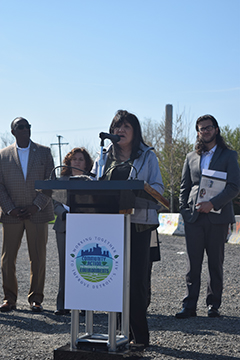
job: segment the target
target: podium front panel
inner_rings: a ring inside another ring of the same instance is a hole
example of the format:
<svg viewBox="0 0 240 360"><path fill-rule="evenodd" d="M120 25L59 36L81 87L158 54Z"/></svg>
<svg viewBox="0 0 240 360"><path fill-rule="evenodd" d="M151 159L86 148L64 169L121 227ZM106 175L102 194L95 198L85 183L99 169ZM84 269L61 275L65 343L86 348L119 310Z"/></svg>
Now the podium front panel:
<svg viewBox="0 0 240 360"><path fill-rule="evenodd" d="M66 261L65 284L65 308L77 310L86 310L114 312L122 312L123 302L122 296L123 292L123 274L124 252L124 215L116 214L67 214L66 233Z"/></svg>

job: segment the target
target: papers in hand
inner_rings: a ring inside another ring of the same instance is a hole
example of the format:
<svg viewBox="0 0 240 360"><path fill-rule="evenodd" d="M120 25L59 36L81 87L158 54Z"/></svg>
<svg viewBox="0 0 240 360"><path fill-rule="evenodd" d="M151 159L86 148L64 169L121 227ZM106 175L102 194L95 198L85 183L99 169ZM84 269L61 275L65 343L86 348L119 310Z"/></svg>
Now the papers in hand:
<svg viewBox="0 0 240 360"><path fill-rule="evenodd" d="M203 177L204 175L210 177L212 177L218 179L226 180L227 178L227 172L218 171L214 170L207 169L203 169L202 172Z"/></svg>
<svg viewBox="0 0 240 360"><path fill-rule="evenodd" d="M227 174L226 172L218 171L215 170L203 169L199 189L197 201L197 203L210 200L221 192L222 192L225 187L226 184ZM221 209L217 211L213 210L210 211L216 213L220 214L221 213Z"/></svg>

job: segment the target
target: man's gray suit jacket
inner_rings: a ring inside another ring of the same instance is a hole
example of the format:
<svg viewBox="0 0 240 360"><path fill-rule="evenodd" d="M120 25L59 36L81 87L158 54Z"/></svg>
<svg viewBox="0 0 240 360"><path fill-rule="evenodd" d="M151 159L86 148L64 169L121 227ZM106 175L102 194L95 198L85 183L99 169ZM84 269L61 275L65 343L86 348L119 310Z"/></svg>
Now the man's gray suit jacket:
<svg viewBox="0 0 240 360"><path fill-rule="evenodd" d="M209 166L209 169L220 171L227 172L227 182L223 191L219 194L211 199L215 211L221 209L221 213L217 214L212 212L208 213L209 220L215 224L234 223L235 221L232 202L231 200L237 196L240 190L240 172L237 160L237 154L235 151L228 149L223 149L218 146L215 151ZM187 155L183 168L179 202L180 206L180 211L185 222L193 223L197 220L199 213L195 208L201 177L201 156L196 153L196 150Z"/></svg>

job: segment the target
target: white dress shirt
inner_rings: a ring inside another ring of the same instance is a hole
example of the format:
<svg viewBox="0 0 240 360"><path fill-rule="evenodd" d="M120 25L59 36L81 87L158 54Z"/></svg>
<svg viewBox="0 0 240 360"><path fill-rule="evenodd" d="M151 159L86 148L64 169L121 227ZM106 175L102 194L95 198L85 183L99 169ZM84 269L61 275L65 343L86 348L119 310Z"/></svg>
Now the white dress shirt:
<svg viewBox="0 0 240 360"><path fill-rule="evenodd" d="M207 151L202 154L201 159L201 170L206 169L208 169L212 158L215 151L217 147L217 145L216 145L209 151Z"/></svg>
<svg viewBox="0 0 240 360"><path fill-rule="evenodd" d="M30 148L30 141L29 144L27 148L20 148L17 144L17 149L19 158L21 165L25 180L26 180L27 174L28 161Z"/></svg>

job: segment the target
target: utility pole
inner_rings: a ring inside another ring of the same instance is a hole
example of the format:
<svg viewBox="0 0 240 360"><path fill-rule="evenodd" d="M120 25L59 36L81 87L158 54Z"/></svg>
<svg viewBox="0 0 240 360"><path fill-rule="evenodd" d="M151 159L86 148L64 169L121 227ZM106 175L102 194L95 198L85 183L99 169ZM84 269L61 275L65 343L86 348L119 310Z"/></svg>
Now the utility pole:
<svg viewBox="0 0 240 360"><path fill-rule="evenodd" d="M56 135L58 138L58 143L52 143L51 146L54 145L58 145L59 149L59 164L61 167L62 163L61 148L61 146L70 144L68 143L63 143L61 142L61 138L64 138L60 135Z"/></svg>
<svg viewBox="0 0 240 360"><path fill-rule="evenodd" d="M173 106L169 104L168 103L165 107L165 149L167 149L171 151L170 170L170 212L174 212L174 191L173 172L173 161L172 142L172 120Z"/></svg>

